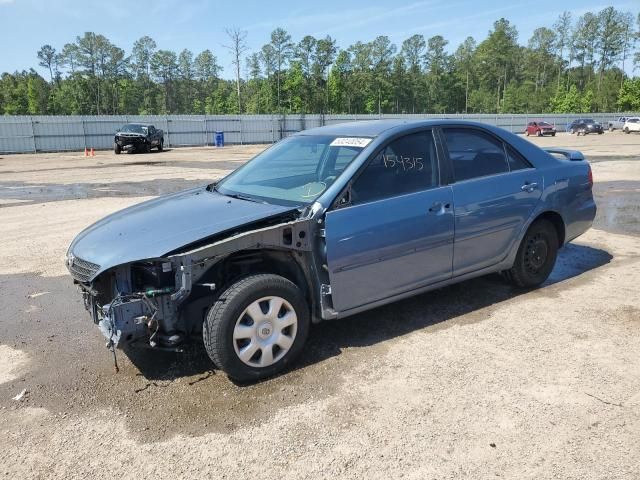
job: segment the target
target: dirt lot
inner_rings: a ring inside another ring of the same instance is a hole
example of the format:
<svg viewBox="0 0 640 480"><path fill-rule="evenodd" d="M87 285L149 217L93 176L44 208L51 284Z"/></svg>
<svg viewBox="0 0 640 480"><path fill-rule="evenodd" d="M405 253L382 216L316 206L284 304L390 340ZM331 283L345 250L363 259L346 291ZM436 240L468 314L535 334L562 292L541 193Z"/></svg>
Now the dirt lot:
<svg viewBox="0 0 640 480"><path fill-rule="evenodd" d="M562 250L557 267L544 288L525 293L513 290L496 275L467 282L368 312L346 320L315 326L298 369L254 386L236 386L213 368L200 348L181 355L144 351L129 358L119 354L120 371L117 375L98 329L92 325L62 263L65 248L78 231L104 215L149 197L207 182L239 166L262 147L176 149L160 153L116 156L107 151L88 159L79 154L20 155L0 157L0 229L3 246L0 269L0 475L9 478L289 478L487 478L638 479L640 467L640 136L609 133L601 136L534 138L535 143L579 148L592 160L599 210L595 228ZM11 399L26 389L21 401Z"/></svg>

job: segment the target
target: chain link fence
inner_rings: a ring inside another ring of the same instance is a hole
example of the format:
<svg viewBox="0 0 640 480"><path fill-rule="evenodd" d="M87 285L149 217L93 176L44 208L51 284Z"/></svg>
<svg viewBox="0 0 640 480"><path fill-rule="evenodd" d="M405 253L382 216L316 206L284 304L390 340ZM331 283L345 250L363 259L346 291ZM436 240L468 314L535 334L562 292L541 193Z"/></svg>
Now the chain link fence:
<svg viewBox="0 0 640 480"><path fill-rule="evenodd" d="M215 131L224 131L226 144L260 144L271 143L299 131L320 126L352 121L396 118L417 119L459 119L472 120L498 126L513 132L523 132L528 121L543 120L556 125L557 131L565 131L567 124L578 118L594 118L606 127L608 122L621 114L614 113L592 114L440 114L326 115L185 115L135 116L0 116L0 153L12 153L80 151L86 148L112 149L114 133L124 124L131 122L151 123L164 131L165 145L172 147L213 145Z"/></svg>

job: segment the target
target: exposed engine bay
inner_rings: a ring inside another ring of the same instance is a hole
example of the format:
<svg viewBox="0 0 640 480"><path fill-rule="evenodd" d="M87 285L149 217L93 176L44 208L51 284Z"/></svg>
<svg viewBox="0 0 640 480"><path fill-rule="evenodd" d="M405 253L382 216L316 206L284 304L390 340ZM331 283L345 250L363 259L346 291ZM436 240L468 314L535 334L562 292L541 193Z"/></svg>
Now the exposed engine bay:
<svg viewBox="0 0 640 480"><path fill-rule="evenodd" d="M316 258L324 253L324 237L309 235L313 214L310 208L306 217L289 221L234 234L196 243L189 250L168 255L164 258L146 260L117 266L101 273L91 280L86 281L99 266L69 255L67 265L83 295L85 307L107 340L107 347L144 346L160 349L180 350L181 346L191 338L200 338L204 313L215 300L216 294L235 279L251 271L260 270L260 266L269 262L277 263L283 274L298 280L299 285L309 285L309 295L316 299L324 298L315 304L322 305L326 312L314 312L315 319L332 317L330 301L326 294L327 289L314 279L323 278L328 282L323 258ZM310 271L317 263L321 267L315 272Z"/></svg>

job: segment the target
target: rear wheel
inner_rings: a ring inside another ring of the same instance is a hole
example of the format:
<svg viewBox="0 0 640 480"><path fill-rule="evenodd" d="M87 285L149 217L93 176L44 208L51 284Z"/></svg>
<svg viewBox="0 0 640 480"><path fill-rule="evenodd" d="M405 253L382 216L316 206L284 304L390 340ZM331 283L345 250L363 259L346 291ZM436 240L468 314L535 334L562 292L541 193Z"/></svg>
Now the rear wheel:
<svg viewBox="0 0 640 480"><path fill-rule="evenodd" d="M237 282L227 289L210 309L203 325L203 336L205 347L212 361L232 379L242 382L256 381L273 375L285 369L301 352L308 335L310 323L309 309L303 294L297 286L281 276L268 274L261 274L247 277Z"/></svg>
<svg viewBox="0 0 640 480"><path fill-rule="evenodd" d="M507 280L519 287L528 288L539 286L547 279L554 267L556 261L559 244L558 235L552 223L545 219L539 219L530 226L521 242L512 268L505 272Z"/></svg>
<svg viewBox="0 0 640 480"><path fill-rule="evenodd" d="M158 151L161 152L163 151L163 144L164 140L162 139L161 139L158 146Z"/></svg>

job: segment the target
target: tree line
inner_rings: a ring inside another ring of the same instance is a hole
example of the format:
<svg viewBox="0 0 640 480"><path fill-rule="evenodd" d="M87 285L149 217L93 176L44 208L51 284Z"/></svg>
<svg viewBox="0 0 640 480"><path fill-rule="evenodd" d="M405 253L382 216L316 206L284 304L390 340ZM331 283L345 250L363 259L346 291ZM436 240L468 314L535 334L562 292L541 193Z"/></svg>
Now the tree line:
<svg viewBox="0 0 640 480"><path fill-rule="evenodd" d="M553 25L536 28L525 46L519 44L517 28L501 17L480 43L469 36L451 54L444 36L413 35L397 46L385 35L340 49L334 38L305 36L296 43L285 29L275 28L266 44L254 52L248 49L245 30L227 29L228 43L222 47L231 53L234 79L221 79L222 68L214 52L209 48L195 55L186 48L179 53L162 49L147 35L134 42L129 54L102 35L88 32L58 49L46 44L37 52L38 64L47 71L45 78L34 70L3 74L0 78L0 114L165 114L358 113L491 113L640 111L640 78L624 75L630 65L640 69L640 51L635 48L640 37L640 17L609 6L596 13L588 12L575 19L569 11L561 14Z"/></svg>

